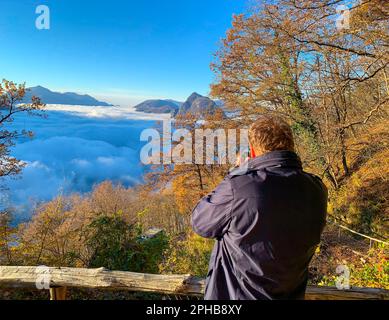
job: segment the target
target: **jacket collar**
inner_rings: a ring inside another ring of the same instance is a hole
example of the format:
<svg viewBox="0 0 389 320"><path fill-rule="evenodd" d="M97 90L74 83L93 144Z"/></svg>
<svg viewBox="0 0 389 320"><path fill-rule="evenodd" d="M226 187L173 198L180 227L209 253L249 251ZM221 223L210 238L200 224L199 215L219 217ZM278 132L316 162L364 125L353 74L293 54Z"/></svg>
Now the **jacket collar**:
<svg viewBox="0 0 389 320"><path fill-rule="evenodd" d="M293 168L302 169L302 163L299 157L295 152L289 151L273 151L260 156L249 160L247 164L237 168L233 169L230 173L231 176L239 175L243 175L251 171L257 171L265 168L272 167L286 167Z"/></svg>
<svg viewBox="0 0 389 320"><path fill-rule="evenodd" d="M274 151L265 154L261 156L248 160L248 170L259 170L268 167L287 167L302 168L302 164L300 159L298 155L294 152L290 151Z"/></svg>

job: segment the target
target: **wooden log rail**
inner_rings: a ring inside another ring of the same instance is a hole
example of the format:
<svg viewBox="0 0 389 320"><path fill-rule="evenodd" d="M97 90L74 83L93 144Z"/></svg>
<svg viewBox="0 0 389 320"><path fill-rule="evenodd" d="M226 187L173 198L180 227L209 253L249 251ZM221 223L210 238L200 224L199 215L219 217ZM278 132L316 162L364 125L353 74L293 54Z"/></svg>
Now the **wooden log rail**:
<svg viewBox="0 0 389 320"><path fill-rule="evenodd" d="M50 295L52 300L66 300L66 288L82 288L116 290L123 290L141 292L149 292L169 294L195 296L199 296L203 295L206 280L188 275L156 275L117 271L111 271L103 268L95 269L61 268L7 266L0 266L0 288L5 288L9 289L14 288L42 288L50 290ZM353 288L349 290L339 290L333 287L317 287L311 286L307 288L306 299L309 300L389 300L389 291L381 289L363 288Z"/></svg>

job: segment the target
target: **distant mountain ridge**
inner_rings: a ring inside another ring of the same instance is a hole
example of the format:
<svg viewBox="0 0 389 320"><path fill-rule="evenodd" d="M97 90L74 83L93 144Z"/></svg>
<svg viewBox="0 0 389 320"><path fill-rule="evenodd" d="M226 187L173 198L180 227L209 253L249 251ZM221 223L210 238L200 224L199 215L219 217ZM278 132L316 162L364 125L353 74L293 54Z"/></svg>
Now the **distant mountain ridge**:
<svg viewBox="0 0 389 320"><path fill-rule="evenodd" d="M135 106L135 109L140 112L151 113L164 113L162 114L169 113L175 115L181 106L176 102L171 100L166 100L158 99L156 100L147 100Z"/></svg>
<svg viewBox="0 0 389 320"><path fill-rule="evenodd" d="M180 107L182 107L180 106L184 103L183 102L171 99L167 99L166 101L171 102L175 104Z"/></svg>
<svg viewBox="0 0 389 320"><path fill-rule="evenodd" d="M138 111L148 113L169 113L173 115L171 116L181 115L189 113L195 114L200 117L204 114L209 113L213 114L217 109L221 109L220 101L216 102L207 97L201 95L195 92L194 91L184 103L172 100L147 100L134 107Z"/></svg>
<svg viewBox="0 0 389 320"><path fill-rule="evenodd" d="M44 87L39 86L28 88L23 103L30 103L33 96L39 97L43 103L48 104L76 105L89 106L112 106L111 104L104 102L98 100L87 94L83 95L78 94L70 92L61 93L52 91Z"/></svg>

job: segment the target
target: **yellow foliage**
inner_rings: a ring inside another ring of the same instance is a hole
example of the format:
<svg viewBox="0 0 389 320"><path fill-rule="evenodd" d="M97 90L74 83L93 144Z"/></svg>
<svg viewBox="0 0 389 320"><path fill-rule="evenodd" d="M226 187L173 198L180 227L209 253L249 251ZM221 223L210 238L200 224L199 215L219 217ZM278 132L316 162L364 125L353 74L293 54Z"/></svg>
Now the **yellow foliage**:
<svg viewBox="0 0 389 320"><path fill-rule="evenodd" d="M190 231L188 235L184 240L178 241L175 239L171 240L170 246L165 255L165 260L160 266L160 273L186 274L190 274L198 276L206 276L208 269L209 260L213 245L214 245L214 240L205 239Z"/></svg>

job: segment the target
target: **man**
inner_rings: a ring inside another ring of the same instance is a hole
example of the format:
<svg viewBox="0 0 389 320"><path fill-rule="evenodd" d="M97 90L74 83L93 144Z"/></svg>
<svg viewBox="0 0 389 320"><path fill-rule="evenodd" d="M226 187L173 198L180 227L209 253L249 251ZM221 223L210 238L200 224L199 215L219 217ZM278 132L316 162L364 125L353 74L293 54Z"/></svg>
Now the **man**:
<svg viewBox="0 0 389 320"><path fill-rule="evenodd" d="M304 299L308 276L308 266L320 240L321 234L325 225L327 208L327 190L320 178L303 171L301 162L295 151L292 131L288 124L278 117L262 116L249 129L249 139L252 157L247 161L248 168L243 174L232 171L213 192L201 200L192 213L192 226L195 232L204 237L217 239L212 253L206 281L205 300L294 299Z"/></svg>

